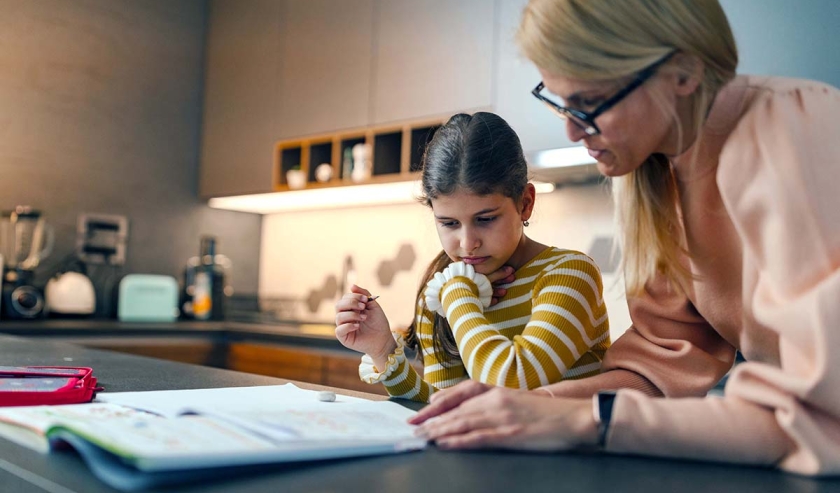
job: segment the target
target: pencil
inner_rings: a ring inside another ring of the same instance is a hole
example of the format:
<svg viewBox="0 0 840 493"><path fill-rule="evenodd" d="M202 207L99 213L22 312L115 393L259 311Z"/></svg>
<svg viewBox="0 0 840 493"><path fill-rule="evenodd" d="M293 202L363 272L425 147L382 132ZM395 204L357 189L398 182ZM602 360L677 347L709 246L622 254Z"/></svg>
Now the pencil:
<svg viewBox="0 0 840 493"><path fill-rule="evenodd" d="M375 295L377 296L370 296L367 301L368 302L374 301L380 297L380 295Z"/></svg>

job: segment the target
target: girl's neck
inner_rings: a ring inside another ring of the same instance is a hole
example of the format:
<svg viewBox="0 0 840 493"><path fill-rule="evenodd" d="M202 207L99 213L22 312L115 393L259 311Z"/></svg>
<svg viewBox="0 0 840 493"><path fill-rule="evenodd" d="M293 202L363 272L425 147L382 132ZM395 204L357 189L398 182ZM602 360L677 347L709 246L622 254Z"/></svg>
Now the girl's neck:
<svg viewBox="0 0 840 493"><path fill-rule="evenodd" d="M525 265L542 252L548 247L529 238L523 234L520 240L519 244L514 252L505 264L513 267L515 271L518 270Z"/></svg>

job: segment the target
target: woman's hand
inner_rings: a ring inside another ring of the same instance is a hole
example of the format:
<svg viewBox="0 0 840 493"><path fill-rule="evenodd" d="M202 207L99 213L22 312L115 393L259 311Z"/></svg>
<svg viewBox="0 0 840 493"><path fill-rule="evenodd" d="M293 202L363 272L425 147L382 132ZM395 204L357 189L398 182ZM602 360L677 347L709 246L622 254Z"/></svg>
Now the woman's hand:
<svg viewBox="0 0 840 493"><path fill-rule="evenodd" d="M501 268L494 272L487 275L487 277L490 281L493 287L493 294L491 300L490 307L498 303L500 298L504 297L508 290L499 286L509 284L515 280L515 270L510 266L502 266Z"/></svg>
<svg viewBox="0 0 840 493"><path fill-rule="evenodd" d="M439 448L448 449L479 448L500 448L536 451L559 451L597 444L597 426L593 417L591 399L553 399L526 391L500 387L478 386L464 386L460 391L435 399L435 403L451 396L463 397L472 392L478 392L474 397L463 400L460 404L448 411L438 415L437 419L425 421L417 430L418 435L434 440ZM458 398L449 398L449 406Z"/></svg>
<svg viewBox="0 0 840 493"><path fill-rule="evenodd" d="M371 295L369 291L353 284L350 292L345 294L336 304L335 333L337 338L345 347L368 354L373 360L377 368L386 368L388 356L393 353L397 346L390 331L390 325L380 305L375 301L368 301Z"/></svg>
<svg viewBox="0 0 840 493"><path fill-rule="evenodd" d="M432 394L429 400L430 403L409 419L408 423L418 425L429 419L440 415L457 407L465 401L494 388L494 386L486 384L471 379L459 383L450 388L441 390Z"/></svg>

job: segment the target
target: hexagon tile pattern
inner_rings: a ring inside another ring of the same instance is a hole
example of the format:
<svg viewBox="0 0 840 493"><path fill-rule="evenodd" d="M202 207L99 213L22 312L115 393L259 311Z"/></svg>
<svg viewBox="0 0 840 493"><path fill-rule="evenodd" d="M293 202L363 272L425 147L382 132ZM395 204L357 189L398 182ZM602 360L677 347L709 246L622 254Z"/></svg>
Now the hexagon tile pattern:
<svg viewBox="0 0 840 493"><path fill-rule="evenodd" d="M381 286L390 286L396 274L401 270L410 271L416 259L416 255L411 244L403 244L400 247L396 256L393 260L386 260L382 261L377 269L377 276Z"/></svg>
<svg viewBox="0 0 840 493"><path fill-rule="evenodd" d="M401 271L410 271L416 259L416 255L412 244L404 244L400 246L395 257L391 260L385 260L380 263L376 271L377 277L381 286L390 286L397 273ZM305 299L307 307L311 313L316 313L319 309L320 304L325 301L330 301L334 299L339 295L339 284L336 275L330 274L325 278L324 282L320 288L310 291Z"/></svg>
<svg viewBox="0 0 840 493"><path fill-rule="evenodd" d="M318 311L320 303L325 300L334 300L338 293L338 282L335 275L330 274L326 279L324 283L320 289L310 291L306 299L306 303L311 313L315 313Z"/></svg>

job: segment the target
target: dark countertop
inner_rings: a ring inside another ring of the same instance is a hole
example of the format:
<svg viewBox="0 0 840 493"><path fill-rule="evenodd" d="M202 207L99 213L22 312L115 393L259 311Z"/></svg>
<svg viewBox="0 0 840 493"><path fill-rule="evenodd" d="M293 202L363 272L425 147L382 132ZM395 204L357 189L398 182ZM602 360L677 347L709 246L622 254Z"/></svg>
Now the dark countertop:
<svg viewBox="0 0 840 493"><path fill-rule="evenodd" d="M736 491L740 493L809 492L840 492L840 480L816 480L789 475L766 469L715 464L587 454L539 454L496 451L488 452L442 452L432 447L425 451L399 455L264 467L246 476L151 491L206 492L361 492L398 491L402 493L427 493L431 491L487 492L548 491L703 492ZM29 365L68 364L93 367L101 383L110 391L137 391L283 384L286 380L89 349L49 340L0 336L0 359L7 365ZM43 455L0 439L0 490L6 493L101 493L114 491L94 478L78 456L67 451ZM379 399L383 397L335 389L340 393ZM298 384L307 388L320 388L309 384Z"/></svg>
<svg viewBox="0 0 840 493"><path fill-rule="evenodd" d="M221 342L249 341L254 342L274 342L330 350L351 352L339 343L334 335L334 326L322 323L316 323L268 320L256 322L240 319L217 321L135 322L123 322L107 319L44 319L42 320L0 320L0 333L5 334L81 343L87 340L110 338L189 338L212 339Z"/></svg>

